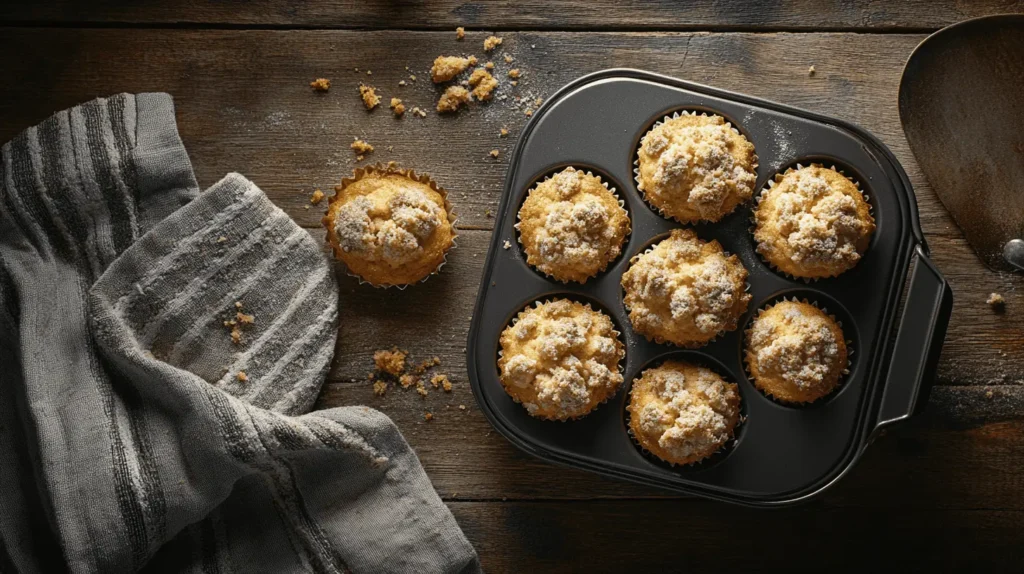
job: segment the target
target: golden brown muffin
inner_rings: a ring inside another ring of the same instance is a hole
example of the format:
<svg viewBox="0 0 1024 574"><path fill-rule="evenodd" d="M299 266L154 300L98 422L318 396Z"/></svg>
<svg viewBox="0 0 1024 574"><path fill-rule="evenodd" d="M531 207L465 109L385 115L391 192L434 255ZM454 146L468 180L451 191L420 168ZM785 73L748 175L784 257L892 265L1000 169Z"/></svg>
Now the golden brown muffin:
<svg viewBox="0 0 1024 574"><path fill-rule="evenodd" d="M670 236L634 259L621 280L625 293L625 303L632 325L637 332L659 343L669 342L684 347L699 347L712 340L719 334L736 328L738 320L746 310L750 297L746 290L747 271L736 255L727 256L718 241L704 242L690 229L674 229Z"/></svg>
<svg viewBox="0 0 1024 574"><path fill-rule="evenodd" d="M691 464L711 456L733 438L735 428L740 418L740 399L737 384L727 382L712 370L682 361L670 360L657 367L647 369L634 381L630 394L628 407L630 429L635 440L645 449L657 457L672 464Z"/></svg>
<svg viewBox="0 0 1024 574"><path fill-rule="evenodd" d="M834 319L818 308L808 302L782 301L760 312L747 333L746 366L755 386L780 401L792 403L809 403L828 395L838 386L847 365L847 348L842 330Z"/></svg>
<svg viewBox="0 0 1024 574"><path fill-rule="evenodd" d="M501 352L498 362L501 383L508 394L517 402L522 403L530 415L541 419L564 420L584 416L614 394L623 380L618 364L624 356L624 347L609 316L586 305L563 299L539 303L520 312L515 322L503 331L500 338Z"/></svg>
<svg viewBox="0 0 1024 574"><path fill-rule="evenodd" d="M646 200L665 215L683 223L702 221L717 221L751 198L756 181L757 160L753 145L721 116L684 114L658 124L643 137L638 153L638 168L637 183Z"/></svg>
<svg viewBox="0 0 1024 574"><path fill-rule="evenodd" d="M788 171L763 191L754 213L756 249L768 262L779 270L795 277L813 279L836 276L854 267L868 247L875 225L869 205L855 183L837 171L816 164Z"/></svg>
<svg viewBox="0 0 1024 574"><path fill-rule="evenodd" d="M425 176L417 176L414 172L375 167L358 170L353 178L345 180L338 186L323 220L329 242L337 259L345 263L349 271L375 286L405 286L422 280L438 270L454 242L455 234L448 204L444 192Z"/></svg>
<svg viewBox="0 0 1024 574"><path fill-rule="evenodd" d="M530 192L519 212L520 241L527 256L527 262L542 272L560 281L574 281L583 283L604 269L620 255L623 243L630 230L629 216L617 198L597 176L569 167L536 185Z"/></svg>

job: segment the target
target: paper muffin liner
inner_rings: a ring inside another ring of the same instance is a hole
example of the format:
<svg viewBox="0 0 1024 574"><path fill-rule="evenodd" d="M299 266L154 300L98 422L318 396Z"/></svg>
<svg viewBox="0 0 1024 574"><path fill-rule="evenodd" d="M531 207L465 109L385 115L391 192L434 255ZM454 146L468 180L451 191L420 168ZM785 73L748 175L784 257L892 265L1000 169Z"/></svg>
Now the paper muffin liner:
<svg viewBox="0 0 1024 574"><path fill-rule="evenodd" d="M731 437L727 440L712 453L698 460L688 463L677 463L663 459L646 448L636 437L632 427L632 414L629 407L633 399L633 392L636 380L642 376L644 371L659 366L666 361L662 360L651 364L645 368L631 381L626 403L623 408L624 412L624 421L627 433L633 446L648 460L653 463L667 466L674 469L694 469L713 464L726 456L735 446L739 439L739 431L748 418L742 412L744 407L742 395L740 397L740 408L741 412L736 424L731 431ZM718 369L711 369L727 382L737 385L736 381L731 381L720 373ZM741 394L737 386L737 395Z"/></svg>
<svg viewBox="0 0 1024 574"><path fill-rule="evenodd" d="M761 243L757 241L754 235L757 227L757 212L764 198L764 194L790 173L805 167L816 167L825 168L825 164L817 163L810 163L806 166L797 163L783 171L776 173L756 195L754 207L751 211L750 226L748 230L755 245L755 251L760 259L777 274L796 282L801 281L808 284L824 279L837 277L855 268L859 261L852 267L838 273L824 277L802 277L793 275L778 268L764 255L761 249ZM855 185L868 207L869 212L874 222L874 210L868 194L864 192L859 181L849 176L842 170L833 165L827 167L846 178Z"/></svg>
<svg viewBox="0 0 1024 574"><path fill-rule="evenodd" d="M588 310L599 313L608 317L612 324L612 333L621 346L617 366L619 374L623 376L623 381L606 398L595 405L587 412L577 416L564 418L556 418L534 415L526 411L529 416L541 420L564 423L578 420L590 414L619 394L620 389L626 384L624 369L624 363L626 351L626 345L619 330L615 328L615 323L610 314L600 309L594 309L589 302L582 302L569 297L559 297L555 296L537 300L523 307L508 323L499 336L498 358L496 365L498 372L498 380L506 394L517 404L522 404L521 400L509 392L502 377L501 361L503 357L503 349L500 343L501 337L508 330L514 327L519 321L524 316L531 310L550 303L561 300L567 300L581 305Z"/></svg>
<svg viewBox="0 0 1024 574"><path fill-rule="evenodd" d="M633 170L635 184L644 202L662 217L686 225L704 222L715 223L734 212L750 200L748 199L737 204L732 211L724 214L716 220L695 219L683 220L665 213L663 209L652 202L648 198L640 177L639 166L639 158L640 150L647 135L652 131L666 122L687 115L711 117L716 115L725 118L719 114L697 111L680 110L664 117L650 126L640 141L634 153ZM726 119L726 126L739 135L750 141L742 132ZM756 173L759 163L756 147L755 148L753 162L751 169Z"/></svg>
<svg viewBox="0 0 1024 574"><path fill-rule="evenodd" d="M774 402L783 405L793 407L804 407L829 398L841 390L852 365L851 358L855 352L852 340L845 338L847 333L843 332L847 355L846 363L834 388L828 393L812 401L788 401L775 396L765 389L758 385L749 368L748 356L753 325L759 317L779 303L785 301L804 303L813 306L825 314L843 330L843 322L816 301L812 301L807 298L789 297L784 296L773 300L768 304L758 309L756 313L749 321L748 328L744 330L742 363L744 371L748 379L759 392Z"/></svg>
<svg viewBox="0 0 1024 574"><path fill-rule="evenodd" d="M528 262L529 255L523 242L520 227L521 222L520 215L523 206L528 198L539 185L548 181L565 169L563 168L545 177L531 186L526 196L520 204L516 214L516 221L515 226L517 243L524 255L524 260L529 267L549 279L564 284L577 283L581 285L607 270L610 265L621 258L632 232L632 217L617 189L612 186L599 175L589 170L585 171L571 166L567 166L582 172L586 175L596 177L601 183L615 198L619 206L626 212L628 227L620 248L620 252L616 257L606 261L602 267L581 282L573 280L559 279Z"/></svg>
<svg viewBox="0 0 1024 574"><path fill-rule="evenodd" d="M376 288L386 289L391 288L403 290L412 285L425 282L431 277L438 274L447 263L447 256L458 247L458 235L456 226L457 216L449 199L447 190L434 181L430 175L425 173L417 173L412 169L399 168L394 161L387 164L379 163L355 169L351 177L343 178L341 183L335 186L335 193L328 199L327 212L321 221L327 232L326 242L331 249L335 259L344 265L346 275L357 279L360 285L366 284ZM425 184L442 197L452 235L452 243L446 251L440 264L431 272L421 279L413 283L399 284L376 284L364 278L351 270L341 257L342 251L338 244L338 240L334 226L330 224L329 214L331 205L342 200L342 193L345 188L370 174L400 175L414 181Z"/></svg>
<svg viewBox="0 0 1024 574"><path fill-rule="evenodd" d="M715 335L706 341L682 344L669 340L657 335L649 335L638 330L630 318L631 308L626 302L626 290L620 281L623 305L628 319L634 332L644 337L647 341L663 345L667 345L686 350L696 350L707 346L717 341L719 337L738 329L741 316L746 313L746 309L734 321L732 327L719 330ZM639 258L650 253L659 244L671 236L667 235L661 239L654 241L643 251L631 257L626 272L630 269ZM744 293L749 295L751 287L749 280L749 270L742 266L747 273L747 278L744 282ZM722 247L723 255L727 258L734 255L728 251L716 240L712 240ZM747 308L749 308L750 300L748 296Z"/></svg>

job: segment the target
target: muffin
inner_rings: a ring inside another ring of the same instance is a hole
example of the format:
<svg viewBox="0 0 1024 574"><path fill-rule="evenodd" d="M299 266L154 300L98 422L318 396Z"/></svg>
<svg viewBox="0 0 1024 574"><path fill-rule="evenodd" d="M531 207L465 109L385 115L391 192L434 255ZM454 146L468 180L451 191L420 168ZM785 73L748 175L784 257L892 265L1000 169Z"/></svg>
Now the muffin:
<svg viewBox="0 0 1024 574"><path fill-rule="evenodd" d="M748 331L745 358L747 369L756 387L780 401L790 403L810 403L827 395L837 388L846 369L848 352L843 333L835 319L810 303L793 301L781 301L759 313Z"/></svg>
<svg viewBox="0 0 1024 574"><path fill-rule="evenodd" d="M527 257L527 263L554 279L564 282L574 281L583 283L603 270L620 255L624 241L630 230L629 216L615 195L599 177L569 167L536 185L529 193L518 214L519 238Z"/></svg>
<svg viewBox="0 0 1024 574"><path fill-rule="evenodd" d="M813 279L836 276L854 267L868 247L875 225L869 205L855 183L834 169L813 165L790 170L780 176L762 193L754 213L755 229L754 235L758 251L772 266L785 273L798 278Z"/></svg>
<svg viewBox="0 0 1024 574"><path fill-rule="evenodd" d="M704 242L690 229L674 229L670 236L635 258L621 280L625 295L624 300L632 325L637 332L659 343L669 342L684 347L698 347L711 341L719 334L736 328L739 319L747 308L751 296L746 291L747 272L736 255L727 256L718 241Z"/></svg>
<svg viewBox="0 0 1024 574"><path fill-rule="evenodd" d="M682 361L670 360L657 367L646 369L633 383L628 406L630 432L639 445L660 459L673 464L691 464L711 456L734 437L735 428L740 418L740 399L737 384L727 382L712 370Z"/></svg>
<svg viewBox="0 0 1024 574"><path fill-rule="evenodd" d="M637 183L646 200L663 214L682 223L705 221L715 222L733 211L737 206L751 198L756 181L757 160L753 145L721 116L688 113L666 120L658 124L643 137L638 153Z"/></svg>
<svg viewBox="0 0 1024 574"><path fill-rule="evenodd" d="M624 349L610 317L581 303L562 299L537 304L520 312L516 320L503 331L500 337L501 350L498 365L501 383L508 394L517 402L522 403L530 415L538 418L562 421L586 415L598 405L614 395L623 380L618 364L624 356Z"/></svg>
<svg viewBox="0 0 1024 574"><path fill-rule="evenodd" d="M350 272L374 286L405 286L421 281L439 269L454 244L455 233L450 208L444 192L425 176L417 176L414 172L378 167L357 170L354 178L345 180L337 187L323 222L327 230L327 239L337 259L344 262Z"/></svg>

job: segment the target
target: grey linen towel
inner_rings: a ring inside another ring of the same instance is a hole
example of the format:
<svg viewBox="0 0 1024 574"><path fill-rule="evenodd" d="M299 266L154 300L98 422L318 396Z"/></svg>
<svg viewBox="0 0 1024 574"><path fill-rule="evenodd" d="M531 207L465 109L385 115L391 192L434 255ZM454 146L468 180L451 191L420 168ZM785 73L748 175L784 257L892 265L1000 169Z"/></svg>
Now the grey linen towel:
<svg viewBox="0 0 1024 574"><path fill-rule="evenodd" d="M136 570L214 572L478 572L477 556L433 489L415 455L388 417L363 406L309 412L330 365L336 338L338 291L332 269L316 242L244 177L232 173L201 195L176 130L172 101L166 94L121 94L60 112L1 147L0 178L0 571L126 572Z"/></svg>

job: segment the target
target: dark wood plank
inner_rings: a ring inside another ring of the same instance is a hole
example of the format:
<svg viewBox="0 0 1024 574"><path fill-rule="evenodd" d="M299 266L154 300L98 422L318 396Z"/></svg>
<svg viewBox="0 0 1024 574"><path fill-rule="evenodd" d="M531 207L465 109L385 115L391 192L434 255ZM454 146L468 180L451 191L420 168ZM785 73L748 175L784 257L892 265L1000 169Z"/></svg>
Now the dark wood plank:
<svg viewBox="0 0 1024 574"><path fill-rule="evenodd" d="M1024 557L1017 542L1024 520L1022 512L981 509L952 511L928 509L889 512L885 509L832 509L810 506L775 512L740 509L723 510L721 505L703 501L589 501L570 504L463 502L448 504L477 549L487 572L731 572L828 571L845 572L920 571L1019 572L1024 566Z"/></svg>
<svg viewBox="0 0 1024 574"><path fill-rule="evenodd" d="M123 24L217 24L222 25L356 28L453 29L457 27L515 29L665 30L678 29L786 29L803 30L848 29L913 30L938 28L963 19L990 14L1020 11L1024 4L1014 0L981 0L973 2L914 0L903 2L872 1L852 3L829 0L793 3L763 3L734 0L724 1L700 0L682 5L670 0L620 2L612 0L600 0L584 2L569 0L526 0L512 3L456 0L433 1L345 0L311 1L260 0L247 3L243 10L231 3L208 0L139 3L122 0L102 0L88 3L60 0L55 2L7 3L0 8L0 21Z"/></svg>

